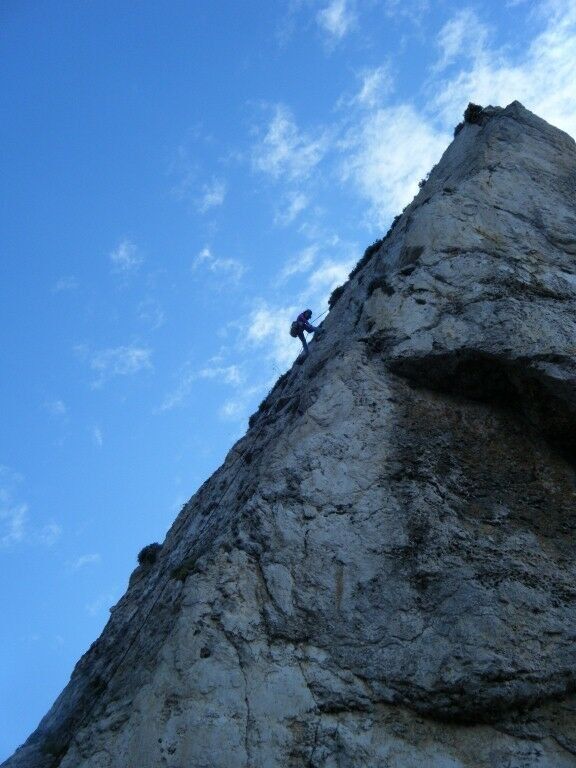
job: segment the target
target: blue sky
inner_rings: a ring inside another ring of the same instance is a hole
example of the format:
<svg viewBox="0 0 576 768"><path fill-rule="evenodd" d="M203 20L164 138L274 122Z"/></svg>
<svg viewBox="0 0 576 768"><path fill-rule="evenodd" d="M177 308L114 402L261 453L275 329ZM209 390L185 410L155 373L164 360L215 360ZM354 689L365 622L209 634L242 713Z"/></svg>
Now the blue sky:
<svg viewBox="0 0 576 768"><path fill-rule="evenodd" d="M243 1L5 0L0 5L2 205L0 212L0 321L2 430L0 436L0 591L3 615L0 638L0 761L28 736L67 681L75 662L104 627L109 609L124 591L141 547L162 538L183 503L219 463L274 380L296 357L299 343L286 334L290 319L306 305L322 313L329 293L415 194L418 182L440 158L468 101L505 105L515 99L576 136L576 102L572 79L576 56L576 5L565 0L462 3L445 0L312 0Z"/></svg>

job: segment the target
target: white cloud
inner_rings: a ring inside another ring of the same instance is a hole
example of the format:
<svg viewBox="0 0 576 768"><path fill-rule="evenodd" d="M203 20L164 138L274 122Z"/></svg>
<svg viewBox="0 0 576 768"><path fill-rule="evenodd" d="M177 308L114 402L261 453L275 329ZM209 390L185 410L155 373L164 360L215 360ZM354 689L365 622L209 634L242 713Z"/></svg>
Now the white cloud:
<svg viewBox="0 0 576 768"><path fill-rule="evenodd" d="M201 213L205 213L212 208L220 206L223 204L226 194L227 188L225 182L214 178L210 183L203 185L202 194L198 202L198 209Z"/></svg>
<svg viewBox="0 0 576 768"><path fill-rule="evenodd" d="M239 400L227 400L220 409L219 414L222 419L227 420L236 421L244 418L245 414L245 403Z"/></svg>
<svg viewBox="0 0 576 768"><path fill-rule="evenodd" d="M435 71L441 71L453 63L458 57L463 56L470 59L474 59L482 56L488 36L488 29L479 19L475 12L468 7L458 11L455 16L446 23L438 34L437 43L440 50L440 58L435 67Z"/></svg>
<svg viewBox="0 0 576 768"><path fill-rule="evenodd" d="M256 169L277 179L281 178L292 181L306 178L318 164L327 150L327 138L323 135L317 138L312 138L298 129L291 112L285 105L279 104L274 109L274 113L268 125L264 136L253 149L253 164Z"/></svg>
<svg viewBox="0 0 576 768"><path fill-rule="evenodd" d="M92 553L83 555L78 558L70 564L70 570L74 572L79 570L89 565L100 563L101 557L99 553Z"/></svg>
<svg viewBox="0 0 576 768"><path fill-rule="evenodd" d="M293 338L289 334L290 325L300 311L295 305L275 307L265 302L261 302L260 306L252 311L248 319L246 338L248 342L255 346L266 347L267 351L266 356L274 361L279 367L284 368L291 364L300 351Z"/></svg>
<svg viewBox="0 0 576 768"><path fill-rule="evenodd" d="M230 386L240 386L243 382L244 378L238 365L221 366L215 365L208 365L198 370L185 372L177 386L173 392L166 396L159 409L160 412L168 411L182 405L190 395L193 389L194 384L199 380L214 380L219 384L224 384Z"/></svg>
<svg viewBox="0 0 576 768"><path fill-rule="evenodd" d="M319 297L319 301L323 305L327 298L334 288L346 281L349 273L357 259L352 257L344 261L338 261L329 259L322 262L317 269L313 271L309 277L306 291L306 295L312 298Z"/></svg>
<svg viewBox="0 0 576 768"><path fill-rule="evenodd" d="M412 105L405 104L400 106L376 110L350 131L346 143L347 153L342 164L342 176L345 181L352 181L361 195L371 203L371 217L376 224L382 227L409 202L418 190L417 184L439 158L450 138L449 134L436 130L431 122L426 122Z"/></svg>
<svg viewBox="0 0 576 768"><path fill-rule="evenodd" d="M185 375L174 391L166 396L158 409L159 412L169 411L183 404L191 393L193 384L196 379Z"/></svg>
<svg viewBox="0 0 576 768"><path fill-rule="evenodd" d="M152 352L149 348L123 346L91 352L85 347L81 346L76 348L77 353L88 361L90 368L97 374L97 378L93 383L93 387L99 387L108 380L115 377L133 375L141 371L152 368L151 357Z"/></svg>
<svg viewBox="0 0 576 768"><path fill-rule="evenodd" d="M53 293L67 292L71 292L77 289L79 285L77 279L73 276L66 276L60 278L53 287L52 290Z"/></svg>
<svg viewBox="0 0 576 768"><path fill-rule="evenodd" d="M139 268L143 260L136 245L128 239L124 239L120 243L109 255L112 265L113 271L124 274L133 273Z"/></svg>
<svg viewBox="0 0 576 768"><path fill-rule="evenodd" d="M299 214L305 210L309 203L309 198L303 192L293 192L288 194L287 203L283 211L277 213L273 223L286 226L292 223L297 218Z"/></svg>
<svg viewBox="0 0 576 768"><path fill-rule="evenodd" d="M192 271L194 272L200 269L205 269L212 273L216 273L226 277L228 283L237 284L242 277L245 271L245 267L239 260L232 258L221 258L214 256L209 248L205 246L195 258L192 265Z"/></svg>
<svg viewBox="0 0 576 768"><path fill-rule="evenodd" d="M371 108L382 105L385 100L391 93L394 87L394 80L390 70L390 66L386 64L375 68L364 70L361 74L361 87L353 101L362 107Z"/></svg>
<svg viewBox="0 0 576 768"><path fill-rule="evenodd" d="M292 276L309 271L312 267L315 261L320 248L318 244L314 244L304 248L288 261L282 270L279 279L280 284Z"/></svg>
<svg viewBox="0 0 576 768"><path fill-rule="evenodd" d="M331 40L340 40L354 27L355 19L353 12L349 8L347 0L332 0L329 4L318 12L317 17L317 21L324 32L328 34Z"/></svg>

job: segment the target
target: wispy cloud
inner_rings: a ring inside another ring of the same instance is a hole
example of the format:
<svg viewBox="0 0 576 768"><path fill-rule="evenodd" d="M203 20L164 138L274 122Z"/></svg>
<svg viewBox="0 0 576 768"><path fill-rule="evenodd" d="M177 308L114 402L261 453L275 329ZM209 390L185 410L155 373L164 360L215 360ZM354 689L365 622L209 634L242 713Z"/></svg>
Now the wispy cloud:
<svg viewBox="0 0 576 768"><path fill-rule="evenodd" d="M232 258L222 258L214 256L210 248L206 247L201 250L192 263L192 271L195 272L204 270L226 276L228 283L237 284L245 273L245 267L239 260Z"/></svg>
<svg viewBox="0 0 576 768"><path fill-rule="evenodd" d="M359 125L350 130L346 141L347 151L342 163L342 177L344 181L353 183L358 191L371 205L370 218L382 228L393 215L401 210L418 190L418 182L438 159L449 141L450 135L435 128L433 124L425 121L411 105L405 105L376 110Z"/></svg>
<svg viewBox="0 0 576 768"><path fill-rule="evenodd" d="M254 168L277 179L282 177L291 181L306 178L320 161L327 150L327 139L324 134L314 138L299 130L289 108L282 104L278 104L274 107L272 116L265 130L264 134L254 147L252 155Z"/></svg>
<svg viewBox="0 0 576 768"><path fill-rule="evenodd" d="M484 52L488 36L488 27L481 22L475 11L470 8L465 8L460 10L443 26L438 35L436 43L440 51L440 58L434 67L435 71L441 71L462 57L469 59L477 59Z"/></svg>
<svg viewBox="0 0 576 768"><path fill-rule="evenodd" d="M306 272L310 270L314 263L320 250L320 247L317 243L304 248L288 260L281 272L279 278L279 283L283 282L292 276Z"/></svg>
<svg viewBox="0 0 576 768"><path fill-rule="evenodd" d="M29 520L29 509L28 504L20 500L20 486L23 481L22 476L5 466L0 465L0 547L7 548L15 545L24 543L49 547L53 546L63 533L60 525L54 522L50 522L40 527L35 527Z"/></svg>
<svg viewBox="0 0 576 768"><path fill-rule="evenodd" d="M270 377L264 378L260 377L260 383L255 383L251 386L247 386L236 392L234 396L225 400L218 412L219 417L223 421L236 423L238 425L245 425L246 420L250 412L254 406L254 401L261 398L270 387L275 377L275 373Z"/></svg>
<svg viewBox="0 0 576 768"><path fill-rule="evenodd" d="M132 376L144 370L148 370L153 367L151 361L152 351L148 348L132 346L123 346L95 351L91 351L85 346L77 346L76 351L81 358L87 361L89 366L98 376L93 383L93 387L100 387L107 381L116 377Z"/></svg>
<svg viewBox="0 0 576 768"><path fill-rule="evenodd" d="M119 244L109 255L113 271L125 275L132 273L138 270L143 260L138 248L130 239L124 239Z"/></svg>
<svg viewBox="0 0 576 768"><path fill-rule="evenodd" d="M301 192L289 192L283 210L276 213L274 220L274 223L282 226L286 226L292 223L307 207L309 203L309 199L307 195Z"/></svg>
<svg viewBox="0 0 576 768"><path fill-rule="evenodd" d="M426 15L432 6L430 0L384 0L383 5L384 12L391 18L396 18L405 19L409 21L417 27L421 26Z"/></svg>
<svg viewBox="0 0 576 768"><path fill-rule="evenodd" d="M366 108L373 108L377 106L382 106L387 97L391 94L394 88L394 80L389 63L377 67L365 70L360 74L361 86L353 100L356 104Z"/></svg>
<svg viewBox="0 0 576 768"><path fill-rule="evenodd" d="M97 564L101 562L101 555L98 553L89 553L81 556L71 563L69 567L70 571L75 572L80 570L88 566Z"/></svg>
<svg viewBox="0 0 576 768"><path fill-rule="evenodd" d="M207 170L207 157L211 156L217 143L215 136L205 130L205 126L199 123L189 130L185 139L175 149L167 170L168 176L172 179L171 194L179 201L190 204L193 211L203 214L222 205L226 198L228 187L226 180L221 177L221 173L214 170ZM219 164L224 164L239 153L228 148L221 152L218 160Z"/></svg>
<svg viewBox="0 0 576 768"><path fill-rule="evenodd" d="M190 151L186 143L182 143L176 149L168 169L168 174L173 180L173 184L170 190L171 194L179 201L194 199L193 192L197 190L198 184L199 167L197 162L191 158ZM192 139L197 139L198 135L193 135Z"/></svg>
<svg viewBox="0 0 576 768"><path fill-rule="evenodd" d="M355 16L350 7L348 0L331 0L331 2L317 13L317 21L321 28L329 37L332 42L340 40L353 28L356 20Z"/></svg>
<svg viewBox="0 0 576 768"><path fill-rule="evenodd" d="M296 357L294 340L288 333L291 322L301 310L298 305L276 306L263 301L252 311L248 319L246 337L247 341L255 346L266 347L266 357L273 360L278 366L287 367Z"/></svg>
<svg viewBox="0 0 576 768"><path fill-rule="evenodd" d="M178 384L172 392L166 396L159 408L160 412L168 411L183 405L192 393L194 384L200 380L212 380L217 383L235 387L240 386L244 380L240 367L235 364L226 366L210 364L202 368L192 371L188 370L183 373Z"/></svg>
<svg viewBox="0 0 576 768"><path fill-rule="evenodd" d="M28 508L26 504L13 504L2 500L0 493L0 545L5 546L19 542L24 538L24 529Z"/></svg>
<svg viewBox="0 0 576 768"><path fill-rule="evenodd" d="M246 405L244 400L234 399L227 399L221 407L219 413L222 419L234 421L240 420L244 418L246 410Z"/></svg>
<svg viewBox="0 0 576 768"><path fill-rule="evenodd" d="M60 399L55 400L47 401L44 405L45 410L53 417L63 417L67 415L68 411L66 404Z"/></svg>
<svg viewBox="0 0 576 768"><path fill-rule="evenodd" d="M146 348L121 346L116 348L105 349L94 353L91 358L90 363L91 368L98 373L100 381L117 376L130 376L152 367L151 360L151 350Z"/></svg>
<svg viewBox="0 0 576 768"><path fill-rule="evenodd" d="M209 183L204 185L197 206L200 213L205 213L211 209L222 205L225 199L227 188L225 181L214 179Z"/></svg>
<svg viewBox="0 0 576 768"><path fill-rule="evenodd" d="M19 542L24 539L26 521L28 510L27 504L15 500L16 487L22 482L22 477L7 467L0 465L0 546L6 547Z"/></svg>
<svg viewBox="0 0 576 768"><path fill-rule="evenodd" d="M138 304L138 319L155 330L161 327L165 321L165 314L160 304L155 299L147 299Z"/></svg>
<svg viewBox="0 0 576 768"><path fill-rule="evenodd" d="M62 537L62 527L58 524L54 522L50 522L38 530L35 535L36 540L42 545L47 547L51 547Z"/></svg>
<svg viewBox="0 0 576 768"><path fill-rule="evenodd" d="M308 280L305 296L312 298L319 298L322 305L335 287L345 282L352 267L357 259L353 256L343 261L332 259L326 259L314 270L311 273Z"/></svg>
<svg viewBox="0 0 576 768"><path fill-rule="evenodd" d="M79 284L77 279L73 276L65 276L58 279L52 289L53 293L69 292L73 292L78 288Z"/></svg>
<svg viewBox="0 0 576 768"><path fill-rule="evenodd" d="M197 378L202 379L215 379L219 382L231 385L239 385L242 381L242 377L239 368L235 365L220 367L212 367L208 366L200 370L197 374Z"/></svg>
<svg viewBox="0 0 576 768"><path fill-rule="evenodd" d="M92 439L95 445L100 449L103 445L103 434L101 429L98 425L94 425L92 429Z"/></svg>

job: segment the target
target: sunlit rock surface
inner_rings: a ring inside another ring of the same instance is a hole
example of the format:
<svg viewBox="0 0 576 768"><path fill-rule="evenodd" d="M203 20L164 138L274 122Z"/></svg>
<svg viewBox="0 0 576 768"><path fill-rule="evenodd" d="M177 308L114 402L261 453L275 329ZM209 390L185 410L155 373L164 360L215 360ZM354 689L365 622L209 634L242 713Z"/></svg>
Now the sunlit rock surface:
<svg viewBox="0 0 576 768"><path fill-rule="evenodd" d="M547 767L576 766L576 279L576 148L571 138L514 103L505 109L488 108L461 130L417 196L381 244L364 259L328 315L305 363L282 377L254 417L249 431L178 516L156 560L138 567L104 632L76 667L70 683L30 739L4 766L12 768L367 768Z"/></svg>

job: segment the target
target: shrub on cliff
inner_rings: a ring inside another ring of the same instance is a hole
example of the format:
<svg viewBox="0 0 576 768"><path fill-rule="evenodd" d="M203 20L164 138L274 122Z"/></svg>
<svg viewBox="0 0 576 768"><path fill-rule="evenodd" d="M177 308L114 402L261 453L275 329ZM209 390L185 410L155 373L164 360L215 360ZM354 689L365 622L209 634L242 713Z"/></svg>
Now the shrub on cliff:
<svg viewBox="0 0 576 768"><path fill-rule="evenodd" d="M375 241L372 245L368 246L365 251L362 257L350 273L348 278L353 278L370 260L380 248L383 242L383 238Z"/></svg>
<svg viewBox="0 0 576 768"><path fill-rule="evenodd" d="M454 137L456 137L464 127L465 123L476 124L481 124L483 113L483 107L474 103L470 102L464 113L464 120L456 125L454 129Z"/></svg>
<svg viewBox="0 0 576 768"><path fill-rule="evenodd" d="M479 105L470 102L467 107L464 113L464 121L468 123L474 124L478 124L481 122L483 110L483 107Z"/></svg>
<svg viewBox="0 0 576 768"><path fill-rule="evenodd" d="M329 298L328 304L330 309L332 309L342 295L344 291L344 286L342 285L335 288L332 292Z"/></svg>
<svg viewBox="0 0 576 768"><path fill-rule="evenodd" d="M139 565L144 566L150 566L155 563L162 548L162 545L158 543L151 543L143 548L138 555L138 561Z"/></svg>

